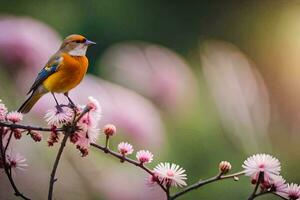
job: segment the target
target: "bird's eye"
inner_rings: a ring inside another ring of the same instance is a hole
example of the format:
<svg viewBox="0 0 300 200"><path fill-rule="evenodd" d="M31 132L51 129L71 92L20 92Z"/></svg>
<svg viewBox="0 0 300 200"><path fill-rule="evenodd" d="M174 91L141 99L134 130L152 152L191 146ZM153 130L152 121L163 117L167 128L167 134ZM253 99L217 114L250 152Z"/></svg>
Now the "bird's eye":
<svg viewBox="0 0 300 200"><path fill-rule="evenodd" d="M81 40L77 40L74 42L78 43L81 43Z"/></svg>
<svg viewBox="0 0 300 200"><path fill-rule="evenodd" d="M82 43L85 43L86 41L86 39L82 39Z"/></svg>

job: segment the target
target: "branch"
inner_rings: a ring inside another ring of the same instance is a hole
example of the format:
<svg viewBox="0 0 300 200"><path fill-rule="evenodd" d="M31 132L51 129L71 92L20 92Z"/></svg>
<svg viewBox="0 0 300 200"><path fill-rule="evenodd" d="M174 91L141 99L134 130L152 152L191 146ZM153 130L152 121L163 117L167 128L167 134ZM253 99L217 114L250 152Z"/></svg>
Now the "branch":
<svg viewBox="0 0 300 200"><path fill-rule="evenodd" d="M83 111L77 119L76 120L77 113L76 108L73 108L74 114L74 116L72 124L65 129L64 137L62 141L58 152L53 166L50 178L49 188L48 193L48 200L52 200L54 185L54 184L57 180L57 178L55 178L56 173L59 162L65 146L68 138L75 130L78 122L86 113L90 111L91 110L87 107L85 107Z"/></svg>
<svg viewBox="0 0 300 200"><path fill-rule="evenodd" d="M3 142L3 128L1 128L0 142L0 146L1 156L2 161L5 173L7 176L13 189L14 189L15 195L16 196L18 196L26 200L31 200L28 198L19 191L12 177L10 165L9 167L6 161L6 153L4 149ZM10 141L9 139L6 146L8 146L8 144Z"/></svg>
<svg viewBox="0 0 300 200"><path fill-rule="evenodd" d="M233 174L227 175L225 175L219 174L213 177L202 181L203 180L198 181L197 183L193 184L181 191L172 196L171 195L171 200L173 200L179 197L192 190L194 190L199 188L207 184L217 181L227 179L234 178L240 176L244 174L243 170L242 172L238 172Z"/></svg>
<svg viewBox="0 0 300 200"><path fill-rule="evenodd" d="M153 176L155 176L155 174L149 169L143 165L139 162L129 158L123 156L123 155L113 151L108 148L105 147L94 143L91 143L90 145L104 152L105 153L109 154L115 157L121 159L119 160L125 161L136 166L140 168L149 174ZM158 181L159 186L163 189L163 191L167 193L168 192L166 188Z"/></svg>
<svg viewBox="0 0 300 200"><path fill-rule="evenodd" d="M21 129L30 130L45 131L51 132L54 129L50 128L47 128L37 127L25 125L16 124L12 124L8 123L0 122L0 127L8 127L13 129L17 129L17 128ZM57 128L54 130L59 131L63 131L63 129L61 128Z"/></svg>
<svg viewBox="0 0 300 200"><path fill-rule="evenodd" d="M66 133L64 136L63 140L62 141L58 152L54 163L50 178L49 188L48 195L48 200L52 200L52 199L54 184L57 180L55 177L56 171L62 154L68 138L69 136L70 135Z"/></svg>
<svg viewBox="0 0 300 200"><path fill-rule="evenodd" d="M252 200L256 197L256 193L259 186L262 181L263 181L264 177L264 172L260 172L258 178L257 182L253 191L251 195L249 196L248 200Z"/></svg>

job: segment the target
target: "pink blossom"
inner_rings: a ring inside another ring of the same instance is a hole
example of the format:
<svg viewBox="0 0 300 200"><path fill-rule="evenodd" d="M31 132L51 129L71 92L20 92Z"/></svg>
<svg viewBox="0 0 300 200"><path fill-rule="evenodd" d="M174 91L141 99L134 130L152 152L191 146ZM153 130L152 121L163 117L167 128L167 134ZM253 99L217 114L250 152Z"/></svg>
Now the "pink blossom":
<svg viewBox="0 0 300 200"><path fill-rule="evenodd" d="M1 103L1 99L0 101L0 121L5 121L6 119L6 115L8 111L5 105L6 104Z"/></svg>
<svg viewBox="0 0 300 200"><path fill-rule="evenodd" d="M185 170L178 165L171 163L173 164L167 163L159 163L154 169L155 174L159 177L158 178L164 185L169 186L173 186L178 187L176 186L182 187L187 185L185 181L187 178L185 172Z"/></svg>
<svg viewBox="0 0 300 200"><path fill-rule="evenodd" d="M24 171L25 169L28 165L26 163L26 158L24 158L21 154L17 153L15 154L11 152L8 154L7 155L7 162L11 168L15 175L17 171Z"/></svg>
<svg viewBox="0 0 300 200"><path fill-rule="evenodd" d="M287 189L287 186L285 178L284 180L282 176L275 176L271 182L271 186L278 195L283 196Z"/></svg>
<svg viewBox="0 0 300 200"><path fill-rule="evenodd" d="M125 156L126 155L132 154L134 150L131 144L127 143L128 142L121 142L118 146L118 150L121 154Z"/></svg>
<svg viewBox="0 0 300 200"><path fill-rule="evenodd" d="M151 163L153 159L153 155L150 151L146 150L143 150L139 151L136 153L136 157L140 163Z"/></svg>
<svg viewBox="0 0 300 200"><path fill-rule="evenodd" d="M109 137L114 135L116 132L116 127L112 124L106 124L103 129L104 134Z"/></svg>
<svg viewBox="0 0 300 200"><path fill-rule="evenodd" d="M73 111L71 108L67 107L61 107L61 110L59 110L55 108L48 110L44 117L46 120L48 124L48 125L53 126L60 126L68 123L72 121L73 117Z"/></svg>
<svg viewBox="0 0 300 200"><path fill-rule="evenodd" d="M19 112L15 111L11 111L13 112L9 112L6 116L6 119L11 122L13 123L17 123L23 120L23 114Z"/></svg>
<svg viewBox="0 0 300 200"><path fill-rule="evenodd" d="M89 143L94 142L98 139L100 132L99 128L98 127L98 122L99 118L95 117L98 115L93 114L91 110L90 112L86 113L79 121L78 124L77 124L80 130L76 132L81 138L87 138L89 142Z"/></svg>
<svg viewBox="0 0 300 200"><path fill-rule="evenodd" d="M101 108L99 103L98 100L91 96L89 96L88 99L87 107L91 110L94 111L98 110L101 115Z"/></svg>
<svg viewBox="0 0 300 200"><path fill-rule="evenodd" d="M300 197L300 186L298 184L292 183L290 184L288 184L285 192L287 193L283 195L285 197L291 200L298 200Z"/></svg>
<svg viewBox="0 0 300 200"><path fill-rule="evenodd" d="M281 170L281 168L279 160L267 154L257 154L250 157L246 160L242 166L245 170L244 171L246 176L250 176L252 180L253 183L257 183L258 179L260 173L263 172L263 176L264 178L263 183L266 184L270 184L275 176L278 176Z"/></svg>

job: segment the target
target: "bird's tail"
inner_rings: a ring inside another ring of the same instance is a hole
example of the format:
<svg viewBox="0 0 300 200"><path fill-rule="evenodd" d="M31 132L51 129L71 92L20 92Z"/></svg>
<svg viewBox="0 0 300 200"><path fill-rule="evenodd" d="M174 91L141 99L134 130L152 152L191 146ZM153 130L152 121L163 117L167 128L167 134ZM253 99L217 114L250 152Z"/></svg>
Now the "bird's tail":
<svg viewBox="0 0 300 200"><path fill-rule="evenodd" d="M43 93L39 93L35 91L35 92L32 93L29 97L21 106L18 110L18 112L24 113L28 113L39 99L44 95Z"/></svg>

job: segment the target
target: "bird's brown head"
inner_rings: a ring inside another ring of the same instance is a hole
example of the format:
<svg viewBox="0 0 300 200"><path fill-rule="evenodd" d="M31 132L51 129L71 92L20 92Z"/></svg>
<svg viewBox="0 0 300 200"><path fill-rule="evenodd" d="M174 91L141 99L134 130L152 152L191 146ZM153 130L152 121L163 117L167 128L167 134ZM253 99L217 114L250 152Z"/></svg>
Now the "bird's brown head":
<svg viewBox="0 0 300 200"><path fill-rule="evenodd" d="M75 34L73 34L68 36L64 39L64 40L60 48L60 50L70 54L70 55L75 56L85 56L88 46L96 44L96 43L86 39L84 36Z"/></svg>

